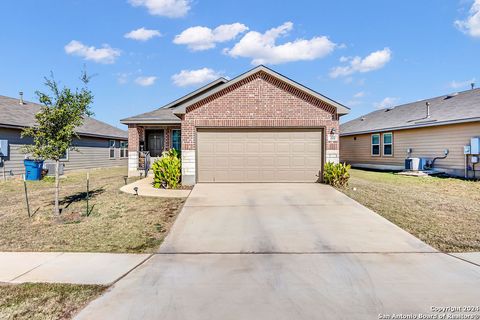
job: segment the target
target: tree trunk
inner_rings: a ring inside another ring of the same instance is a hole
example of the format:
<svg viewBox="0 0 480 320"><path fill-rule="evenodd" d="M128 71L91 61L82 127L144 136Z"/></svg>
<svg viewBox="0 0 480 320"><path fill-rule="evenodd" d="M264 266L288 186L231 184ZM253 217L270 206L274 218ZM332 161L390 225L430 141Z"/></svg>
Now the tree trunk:
<svg viewBox="0 0 480 320"><path fill-rule="evenodd" d="M60 161L58 160L56 160L55 165L55 204L54 213L57 218L58 218L60 214L59 205L59 171Z"/></svg>

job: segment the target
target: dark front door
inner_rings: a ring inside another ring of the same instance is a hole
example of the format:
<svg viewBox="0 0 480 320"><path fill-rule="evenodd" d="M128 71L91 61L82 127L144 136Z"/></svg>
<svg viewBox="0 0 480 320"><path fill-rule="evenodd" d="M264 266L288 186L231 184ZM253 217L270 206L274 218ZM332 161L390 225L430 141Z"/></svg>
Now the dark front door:
<svg viewBox="0 0 480 320"><path fill-rule="evenodd" d="M163 151L164 147L164 134L163 130L160 130L156 131L147 131L146 133L147 139L147 148L146 150L150 152L150 156L155 157L159 157Z"/></svg>

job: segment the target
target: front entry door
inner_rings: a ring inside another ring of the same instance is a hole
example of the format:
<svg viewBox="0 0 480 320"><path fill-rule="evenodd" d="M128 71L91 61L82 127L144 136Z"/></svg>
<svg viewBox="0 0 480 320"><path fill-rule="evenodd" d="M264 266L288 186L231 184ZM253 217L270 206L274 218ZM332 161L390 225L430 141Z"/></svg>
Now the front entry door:
<svg viewBox="0 0 480 320"><path fill-rule="evenodd" d="M163 151L164 147L164 134L163 130L158 130L160 131L147 131L147 151L149 151L151 157L160 157Z"/></svg>

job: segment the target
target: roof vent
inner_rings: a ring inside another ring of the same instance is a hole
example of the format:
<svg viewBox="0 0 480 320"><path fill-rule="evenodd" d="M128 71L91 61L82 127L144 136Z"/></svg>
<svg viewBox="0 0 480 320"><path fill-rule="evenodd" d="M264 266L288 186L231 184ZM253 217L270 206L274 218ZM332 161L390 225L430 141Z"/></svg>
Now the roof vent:
<svg viewBox="0 0 480 320"><path fill-rule="evenodd" d="M475 83L473 82L470 84L471 86L472 91L475 87Z"/></svg>
<svg viewBox="0 0 480 320"><path fill-rule="evenodd" d="M24 105L25 104L24 101L23 97L23 93L21 90L19 93L19 103L20 105Z"/></svg>
<svg viewBox="0 0 480 320"><path fill-rule="evenodd" d="M392 110L392 109L394 109L389 107L385 109L385 112L388 112Z"/></svg>
<svg viewBox="0 0 480 320"><path fill-rule="evenodd" d="M430 104L427 100L426 105L426 118L430 118L431 114L430 116Z"/></svg>
<svg viewBox="0 0 480 320"><path fill-rule="evenodd" d="M365 119L365 117L363 116L359 119L362 121L366 120Z"/></svg>

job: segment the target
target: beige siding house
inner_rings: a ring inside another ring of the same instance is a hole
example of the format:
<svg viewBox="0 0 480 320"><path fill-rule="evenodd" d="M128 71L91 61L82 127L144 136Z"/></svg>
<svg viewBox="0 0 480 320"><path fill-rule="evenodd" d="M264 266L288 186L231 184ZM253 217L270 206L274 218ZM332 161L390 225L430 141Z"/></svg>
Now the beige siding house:
<svg viewBox="0 0 480 320"><path fill-rule="evenodd" d="M434 98L398 106L393 108L379 110L340 125L340 161L348 163L355 167L390 170L405 170L405 159L422 158L426 160L427 166L423 169L431 169L457 176L480 177L480 164L477 166L478 155L472 154L465 154L465 147L470 147L471 138L480 136L480 90L476 89Z"/></svg>
<svg viewBox="0 0 480 320"><path fill-rule="evenodd" d="M128 157L128 136L127 132L92 118L86 118L83 126L79 127L77 131L80 138L74 141L74 146L76 150L70 150L61 161L66 171L70 170L96 168L118 166L126 166ZM19 176L25 172L23 161L26 155L21 151L24 145L32 143L31 138L21 138L22 128L34 125L35 121L34 115L40 110L41 106L31 102L21 101L15 98L0 96L0 140L7 141L8 156L2 158L0 165L0 180L5 172L6 177Z"/></svg>

